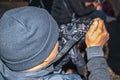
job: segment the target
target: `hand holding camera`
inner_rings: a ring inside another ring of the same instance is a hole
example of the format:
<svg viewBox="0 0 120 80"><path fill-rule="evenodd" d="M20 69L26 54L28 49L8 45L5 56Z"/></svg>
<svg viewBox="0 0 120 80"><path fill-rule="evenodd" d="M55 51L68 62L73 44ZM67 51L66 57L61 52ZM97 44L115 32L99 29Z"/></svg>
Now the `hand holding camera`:
<svg viewBox="0 0 120 80"><path fill-rule="evenodd" d="M87 47L100 46L102 46L107 42L109 38L109 34L106 29L105 26L104 22L102 22L104 21L99 18L95 19L94 18L93 22L90 27L86 34L86 39L85 40Z"/></svg>

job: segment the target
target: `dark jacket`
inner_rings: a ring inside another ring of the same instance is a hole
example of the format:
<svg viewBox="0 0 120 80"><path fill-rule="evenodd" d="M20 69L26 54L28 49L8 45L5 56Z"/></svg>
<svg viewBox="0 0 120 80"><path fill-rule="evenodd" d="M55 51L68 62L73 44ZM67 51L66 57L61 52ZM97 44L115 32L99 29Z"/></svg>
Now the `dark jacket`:
<svg viewBox="0 0 120 80"><path fill-rule="evenodd" d="M75 13L77 17L78 16L79 17L88 15L89 14L95 10L94 6L92 5L88 7L85 7L84 4L85 0L54 0L53 3L51 12L54 18L55 18L58 23L66 23L71 22L72 18L72 14ZM66 8L64 2L65 1L69 10L66 10Z"/></svg>
<svg viewBox="0 0 120 80"><path fill-rule="evenodd" d="M84 80L79 76L81 75L75 74L67 74L57 73L53 73L54 71L53 65L49 66L50 67L45 68L32 72L18 72L10 70L0 59L0 80ZM90 73L89 78L88 76L88 80L110 80L110 78L107 68L107 64L105 59L100 55L103 55L102 47L90 47L92 48L88 48L86 49L88 54L89 59L88 62L87 67L88 65L88 70Z"/></svg>
<svg viewBox="0 0 120 80"><path fill-rule="evenodd" d="M108 63L110 67L111 67L114 72L120 75L120 51L119 53L120 49L120 15L118 16L116 21L111 21L113 22L108 23L107 28L110 35L110 38L108 43L109 45L109 50Z"/></svg>
<svg viewBox="0 0 120 80"><path fill-rule="evenodd" d="M31 6L40 7L45 8L49 13L51 11L51 7L52 7L53 0L31 0L31 3L30 0L28 5Z"/></svg>

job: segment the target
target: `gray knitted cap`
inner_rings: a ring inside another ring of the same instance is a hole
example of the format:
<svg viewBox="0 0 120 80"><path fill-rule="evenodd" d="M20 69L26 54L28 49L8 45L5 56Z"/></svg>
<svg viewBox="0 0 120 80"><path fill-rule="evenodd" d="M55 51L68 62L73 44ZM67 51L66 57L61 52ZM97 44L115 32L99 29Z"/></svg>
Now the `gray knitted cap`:
<svg viewBox="0 0 120 80"><path fill-rule="evenodd" d="M56 42L58 39L59 34L58 33L58 26L54 19L51 16L46 10L40 8L32 7L27 7L27 6L25 7L17 8L7 11L3 16L0 21L0 54L2 61L6 64L9 69L18 71L21 70L25 70L33 67L41 63L42 62L48 57L56 43Z"/></svg>

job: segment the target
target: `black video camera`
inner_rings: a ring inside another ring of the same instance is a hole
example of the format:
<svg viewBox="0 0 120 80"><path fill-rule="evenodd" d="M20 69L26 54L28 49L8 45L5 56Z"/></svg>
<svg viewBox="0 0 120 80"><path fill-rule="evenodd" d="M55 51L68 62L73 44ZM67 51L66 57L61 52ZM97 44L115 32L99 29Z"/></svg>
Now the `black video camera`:
<svg viewBox="0 0 120 80"><path fill-rule="evenodd" d="M84 41L86 32L87 32L92 22L92 21L93 20L84 18L81 18L73 20L71 23L61 25L59 29L60 29L60 37L64 39L64 43L65 43L69 40L75 40L80 42L80 43Z"/></svg>
<svg viewBox="0 0 120 80"><path fill-rule="evenodd" d="M75 48L75 45L79 45L80 43L84 42L85 38L85 35L93 21L91 20L93 19L84 18L81 18L73 20L71 23L61 25L59 28L59 33L60 31L59 35L60 33L59 44L59 56L58 57L60 58L56 58L58 59L54 61L56 61L59 60L62 56L69 52L74 46Z"/></svg>
<svg viewBox="0 0 120 80"><path fill-rule="evenodd" d="M56 66L56 69L60 69L58 68L62 67L62 65L66 64L69 60L70 59L72 60L73 64L75 64L77 68L79 74L82 75L84 74L84 70L85 62L84 58L83 58L78 50L77 48L76 50L76 46L83 42L84 42L85 38L85 35L89 28L92 23L92 20L90 19L81 18L73 20L71 23L61 25L59 28L60 34L59 45L59 49L58 53L59 52L55 60L53 61L55 62L59 60L60 60L60 64L59 62L58 66ZM65 55L67 54L67 56L66 57L62 57ZM71 58L66 58L69 57Z"/></svg>

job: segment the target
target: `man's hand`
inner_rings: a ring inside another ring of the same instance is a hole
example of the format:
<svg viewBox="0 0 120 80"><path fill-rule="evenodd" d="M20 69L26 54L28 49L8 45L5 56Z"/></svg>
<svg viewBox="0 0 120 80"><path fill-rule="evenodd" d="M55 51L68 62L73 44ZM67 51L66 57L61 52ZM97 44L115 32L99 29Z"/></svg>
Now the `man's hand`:
<svg viewBox="0 0 120 80"><path fill-rule="evenodd" d="M85 7L87 7L93 4L91 3L93 2L85 2Z"/></svg>
<svg viewBox="0 0 120 80"><path fill-rule="evenodd" d="M96 2L92 2L92 3L95 8L100 4Z"/></svg>
<svg viewBox="0 0 120 80"><path fill-rule="evenodd" d="M90 28L86 34L86 39L85 40L87 47L99 46L103 46L108 40L109 38L109 34L106 29L105 26L104 22L102 22L104 21L99 18L95 18L97 19L94 19L93 23L90 27Z"/></svg>
<svg viewBox="0 0 120 80"><path fill-rule="evenodd" d="M97 2L92 2L93 5L96 10L101 10L102 8L101 4Z"/></svg>

